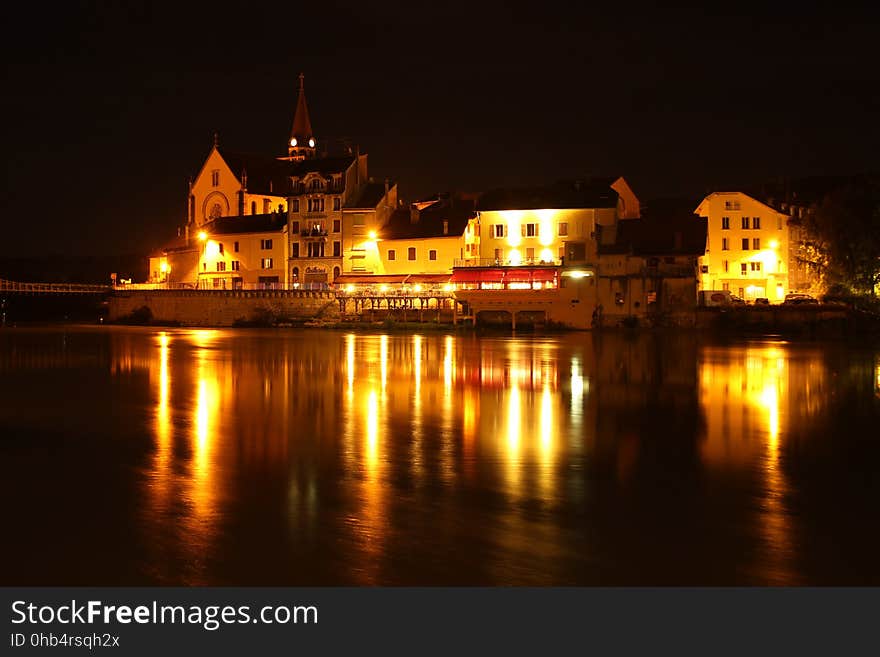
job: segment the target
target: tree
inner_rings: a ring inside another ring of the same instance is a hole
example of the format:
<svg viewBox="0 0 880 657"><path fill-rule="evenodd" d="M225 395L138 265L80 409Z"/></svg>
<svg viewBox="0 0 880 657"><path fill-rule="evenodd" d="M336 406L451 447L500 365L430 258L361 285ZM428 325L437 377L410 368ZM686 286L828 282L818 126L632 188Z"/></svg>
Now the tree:
<svg viewBox="0 0 880 657"><path fill-rule="evenodd" d="M877 180L866 178L857 178L825 196L814 212L808 214L804 220L804 227L811 237L802 245L800 257L810 262L821 275L826 286L844 285L857 295L875 295L880 279L880 185Z"/></svg>

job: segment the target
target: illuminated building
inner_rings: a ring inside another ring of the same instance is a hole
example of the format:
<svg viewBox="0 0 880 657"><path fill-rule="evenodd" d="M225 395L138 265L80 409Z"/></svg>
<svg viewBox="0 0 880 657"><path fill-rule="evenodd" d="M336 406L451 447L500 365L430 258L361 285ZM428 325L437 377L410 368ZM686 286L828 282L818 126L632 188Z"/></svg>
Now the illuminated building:
<svg viewBox="0 0 880 657"><path fill-rule="evenodd" d="M728 290L744 299L767 298L772 302L782 301L789 290L789 216L742 192L715 192L705 197L695 211L697 215L708 218L708 237L705 255L701 258L699 288L706 290Z"/></svg>
<svg viewBox="0 0 880 657"><path fill-rule="evenodd" d="M367 154L319 143L312 130L302 78L300 74L298 99L291 133L285 145L287 154L282 156L242 154L220 147L217 139L195 179L190 182L186 223L175 238L150 257L150 281L154 283L184 284L221 288L258 286L319 287L333 282L346 266L343 244L348 243L348 261L364 227L362 211L372 212L378 224L388 219L380 209L397 205L396 184L377 185L368 177ZM237 244L240 257L229 257L228 243ZM350 221L346 221L349 209L353 210ZM206 239L198 239L199 233L206 233Z"/></svg>

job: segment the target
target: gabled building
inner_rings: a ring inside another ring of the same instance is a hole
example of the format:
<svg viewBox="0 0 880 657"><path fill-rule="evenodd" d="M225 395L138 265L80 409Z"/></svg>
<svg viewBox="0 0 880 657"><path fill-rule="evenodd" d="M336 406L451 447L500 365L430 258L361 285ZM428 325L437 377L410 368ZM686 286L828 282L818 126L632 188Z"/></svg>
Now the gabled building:
<svg viewBox="0 0 880 657"><path fill-rule="evenodd" d="M328 147L321 150L312 128L301 74L297 104L285 156L273 156L238 153L219 146L217 138L196 178L190 182L187 221L179 235L150 258L150 282L182 284L204 287L258 286L323 287L333 282L346 269L345 242L350 252L356 250L354 243L363 242L363 230L353 213L350 227L344 222L343 211L369 202L378 224L388 220L383 208L397 206L396 187L385 185L377 198L372 199L377 186L368 179L367 155L350 151L333 154ZM243 260L230 257L227 248L230 234L238 237L231 242L249 250ZM247 273L232 274L243 270L230 267L246 267Z"/></svg>
<svg viewBox="0 0 880 657"><path fill-rule="evenodd" d="M728 290L744 299L768 298L772 302L782 301L790 289L790 242L789 215L741 191L713 192L705 197L694 212L708 221L708 237L705 253L700 261L699 290Z"/></svg>

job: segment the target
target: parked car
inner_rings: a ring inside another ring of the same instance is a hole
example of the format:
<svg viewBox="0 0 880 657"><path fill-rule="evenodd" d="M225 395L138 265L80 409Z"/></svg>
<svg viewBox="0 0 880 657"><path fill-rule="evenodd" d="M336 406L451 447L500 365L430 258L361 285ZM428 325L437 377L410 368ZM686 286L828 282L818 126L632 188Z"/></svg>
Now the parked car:
<svg viewBox="0 0 880 657"><path fill-rule="evenodd" d="M730 294L730 302L735 305L744 305L746 304L745 300L738 296L733 294Z"/></svg>
<svg viewBox="0 0 880 657"><path fill-rule="evenodd" d="M810 295L802 293L790 293L785 296L783 303L785 305L818 305L818 300Z"/></svg>
<svg viewBox="0 0 880 657"><path fill-rule="evenodd" d="M759 306L767 306L771 305L768 298L765 298L761 297L763 298L756 298L754 302L754 305Z"/></svg>

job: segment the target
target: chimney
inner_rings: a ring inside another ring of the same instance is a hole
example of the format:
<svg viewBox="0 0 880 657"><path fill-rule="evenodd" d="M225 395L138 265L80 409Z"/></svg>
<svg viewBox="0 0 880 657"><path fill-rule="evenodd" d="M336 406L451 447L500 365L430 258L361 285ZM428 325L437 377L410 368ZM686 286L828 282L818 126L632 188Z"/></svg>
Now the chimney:
<svg viewBox="0 0 880 657"><path fill-rule="evenodd" d="M412 224L418 223L419 219L419 215L420 213L418 207L415 205L411 205L410 210L410 220Z"/></svg>

